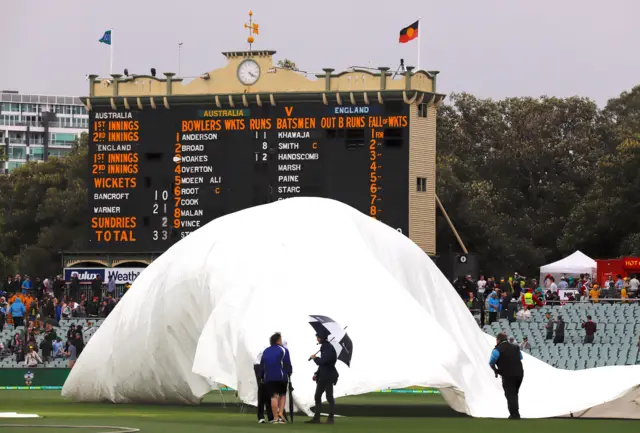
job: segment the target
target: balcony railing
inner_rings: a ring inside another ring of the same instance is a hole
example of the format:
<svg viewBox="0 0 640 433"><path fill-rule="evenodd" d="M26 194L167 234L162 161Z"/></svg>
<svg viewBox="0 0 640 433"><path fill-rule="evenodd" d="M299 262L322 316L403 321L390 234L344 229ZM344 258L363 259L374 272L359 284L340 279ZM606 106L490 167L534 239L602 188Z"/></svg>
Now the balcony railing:
<svg viewBox="0 0 640 433"><path fill-rule="evenodd" d="M42 122L38 121L17 121L5 119L0 119L0 125L9 126L18 126L43 127ZM88 129L88 123L79 125L77 124L72 124L57 122L49 122L49 128L63 128L84 129Z"/></svg>

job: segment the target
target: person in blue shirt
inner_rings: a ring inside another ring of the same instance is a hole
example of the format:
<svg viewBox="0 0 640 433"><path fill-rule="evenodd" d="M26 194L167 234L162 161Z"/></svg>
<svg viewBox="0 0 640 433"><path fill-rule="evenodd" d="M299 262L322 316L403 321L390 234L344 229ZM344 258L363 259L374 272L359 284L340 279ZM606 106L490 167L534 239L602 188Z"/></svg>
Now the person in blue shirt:
<svg viewBox="0 0 640 433"><path fill-rule="evenodd" d="M52 346L52 358L55 359L61 357L63 354L63 346L61 338L57 337L56 340L53 341Z"/></svg>
<svg viewBox="0 0 640 433"><path fill-rule="evenodd" d="M9 308L9 311L12 317L14 323L14 327L24 326L24 318L26 311L26 307L22 302L20 298L16 297L15 301L11 305Z"/></svg>
<svg viewBox="0 0 640 433"><path fill-rule="evenodd" d="M500 304L497 293L495 291L490 294L488 298L487 303L489 314L489 319L488 323L490 324L496 321L497 317L498 311Z"/></svg>
<svg viewBox="0 0 640 433"><path fill-rule="evenodd" d="M270 339L270 346L264 350L260 364L260 368L268 395L271 399L271 406L274 419L270 422L282 424L286 423L284 414L287 386L292 372L292 368L289 351L282 343L282 337L280 333L274 333Z"/></svg>
<svg viewBox="0 0 640 433"><path fill-rule="evenodd" d="M523 379L524 372L522 362L523 357L519 347L515 344L509 343L505 333L499 333L496 338L497 343L490 356L489 365L492 369L496 377L501 376L503 389L507 400L508 409L510 414L509 419L520 419L518 395Z"/></svg>
<svg viewBox="0 0 640 433"><path fill-rule="evenodd" d="M22 283L21 287L24 294L24 291L28 291L27 292L32 289L32 282L29 276L27 275L25 275L25 279Z"/></svg>

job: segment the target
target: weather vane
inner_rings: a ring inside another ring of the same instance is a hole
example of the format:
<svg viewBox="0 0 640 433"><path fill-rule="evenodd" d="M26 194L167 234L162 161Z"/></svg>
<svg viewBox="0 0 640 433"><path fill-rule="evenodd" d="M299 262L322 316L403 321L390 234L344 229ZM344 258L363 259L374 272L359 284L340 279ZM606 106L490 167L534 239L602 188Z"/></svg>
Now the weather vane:
<svg viewBox="0 0 640 433"><path fill-rule="evenodd" d="M250 9L249 14L249 24L245 23L244 26L245 29L248 29L249 35L247 39L247 41L249 44L249 51L251 51L251 48L253 43L255 39L254 40L253 34L258 35L259 33L259 27L257 23L253 22L252 15L253 17L253 13Z"/></svg>

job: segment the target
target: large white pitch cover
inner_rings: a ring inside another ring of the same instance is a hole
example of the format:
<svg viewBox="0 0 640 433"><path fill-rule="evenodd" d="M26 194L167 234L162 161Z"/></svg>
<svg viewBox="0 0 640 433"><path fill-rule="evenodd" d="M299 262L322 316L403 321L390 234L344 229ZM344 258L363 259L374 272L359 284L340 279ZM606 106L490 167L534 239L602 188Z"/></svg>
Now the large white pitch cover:
<svg viewBox="0 0 640 433"><path fill-rule="evenodd" d="M476 417L508 417L507 406L500 384L487 364L495 340L481 331L452 287L430 259L406 236L340 202L325 199L295 198L241 211L215 220L175 245L143 271L127 294L89 342L64 385L62 395L80 401L196 403L219 382L235 388L243 401L256 404L256 384L252 364L274 331L282 332L292 355L295 405L308 413L313 403L315 366L307 358L318 349L308 315L325 315L346 326L353 343L351 368L338 362L340 378L336 388L337 397L413 385L439 387L452 408ZM639 418L640 366L599 368L579 371L558 370L525 354L525 377L521 392L521 415L528 418L562 416Z"/></svg>

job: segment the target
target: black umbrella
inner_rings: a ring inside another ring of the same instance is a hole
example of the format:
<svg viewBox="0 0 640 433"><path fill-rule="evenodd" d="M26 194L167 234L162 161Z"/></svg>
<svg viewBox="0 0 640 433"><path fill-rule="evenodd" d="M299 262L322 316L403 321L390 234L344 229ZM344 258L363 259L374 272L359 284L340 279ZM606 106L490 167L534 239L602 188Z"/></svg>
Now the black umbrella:
<svg viewBox="0 0 640 433"><path fill-rule="evenodd" d="M343 328L336 322L332 319L326 316L316 315L312 315L309 322L316 332L320 334L329 335L328 341L335 347L338 360L343 361L348 367L350 365L353 349L353 344L350 338L346 332L347 327Z"/></svg>
<svg viewBox="0 0 640 433"><path fill-rule="evenodd" d="M291 379L289 376L289 386L288 384L289 390L289 410L291 421L291 423L293 423L294 417L294 407L293 394L292 394L294 389L292 385Z"/></svg>

